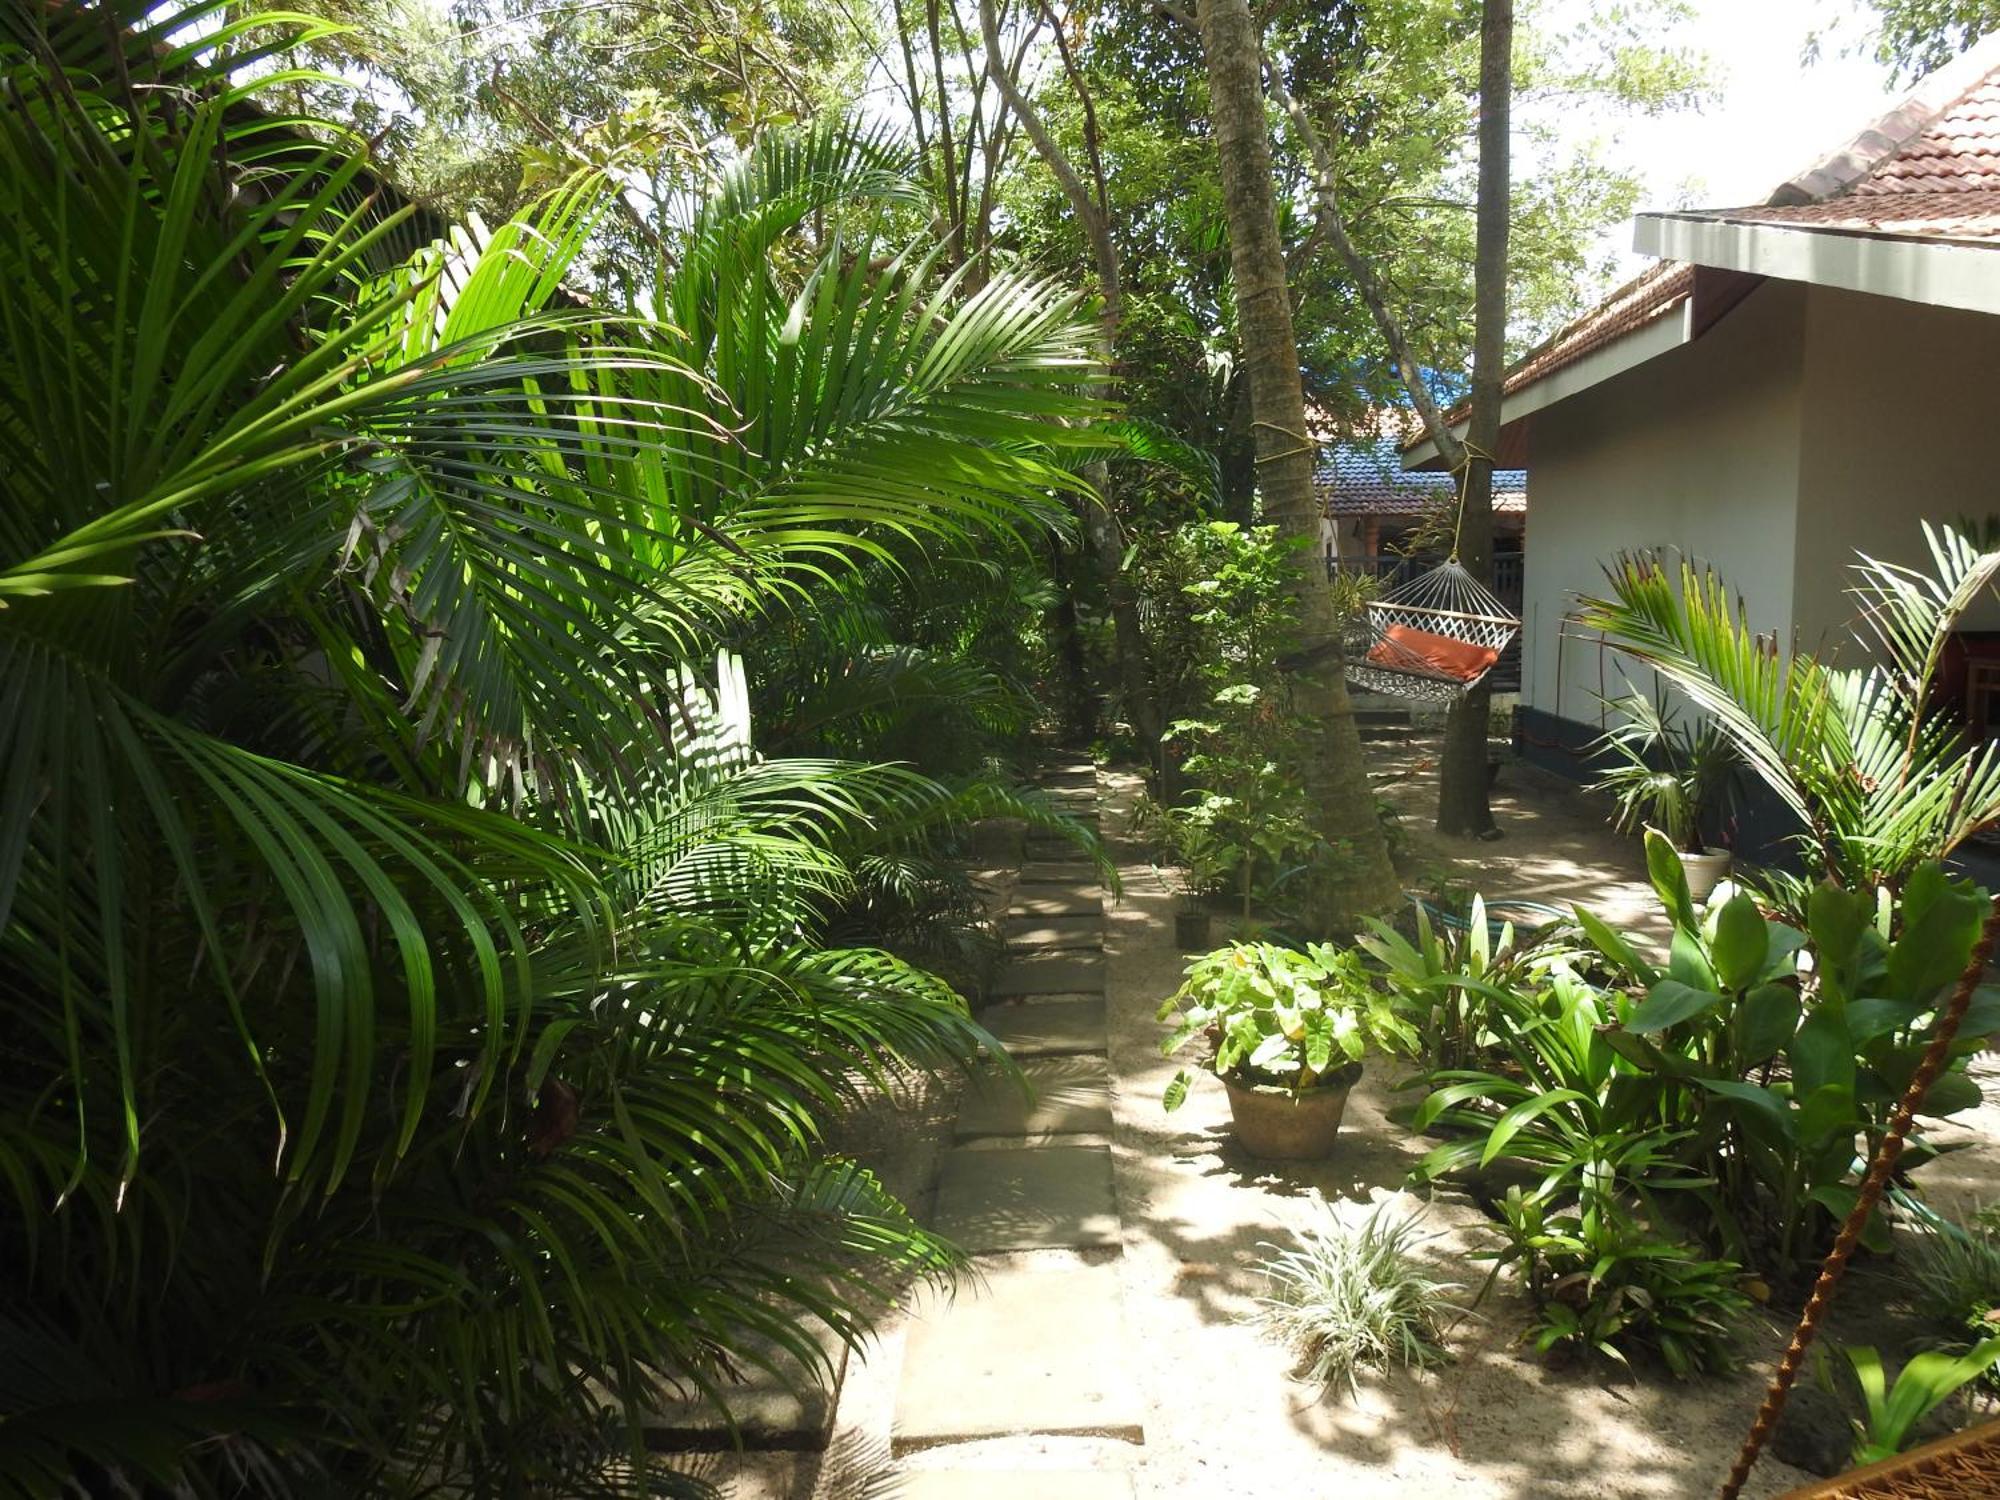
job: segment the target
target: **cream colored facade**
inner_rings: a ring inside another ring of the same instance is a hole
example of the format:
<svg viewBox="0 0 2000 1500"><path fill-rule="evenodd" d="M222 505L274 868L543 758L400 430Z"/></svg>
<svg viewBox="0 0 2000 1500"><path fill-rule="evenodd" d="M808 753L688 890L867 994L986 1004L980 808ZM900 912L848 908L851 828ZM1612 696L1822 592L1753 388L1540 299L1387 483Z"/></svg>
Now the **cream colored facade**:
<svg viewBox="0 0 2000 1500"><path fill-rule="evenodd" d="M1978 520L2000 511L2000 316L1794 281L1764 282L1704 333L1535 411L1530 441L1522 703L1575 726L1599 723L1600 695L1623 690L1616 662L1567 623L1577 595L1601 587L1604 561L1624 548L1673 547L1716 565L1744 599L1753 625L1812 646L1834 643L1851 652L1852 601L1844 592L1855 549L1914 565L1926 557L1919 521ZM2000 609L1988 609L1973 628L2000 628Z"/></svg>

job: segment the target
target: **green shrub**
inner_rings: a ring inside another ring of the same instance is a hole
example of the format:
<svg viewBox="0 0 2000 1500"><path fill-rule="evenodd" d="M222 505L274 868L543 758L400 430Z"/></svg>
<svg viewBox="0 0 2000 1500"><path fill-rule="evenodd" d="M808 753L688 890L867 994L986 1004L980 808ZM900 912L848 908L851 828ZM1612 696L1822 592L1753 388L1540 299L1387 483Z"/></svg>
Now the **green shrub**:
<svg viewBox="0 0 2000 1500"><path fill-rule="evenodd" d="M1736 1364L1736 1326L1749 1307L1741 1268L1732 1262L1708 1258L1677 1237L1664 1236L1643 1224L1631 1208L1632 1182L1606 1169L1599 1188L1586 1187L1568 1207L1551 1209L1564 1195L1511 1189L1497 1208L1503 1247L1484 1254L1500 1268L1518 1266L1536 1312L1528 1336L1541 1354L1568 1348L1592 1351L1624 1365L1640 1350L1657 1355L1677 1378L1728 1371Z"/></svg>
<svg viewBox="0 0 2000 1500"><path fill-rule="evenodd" d="M1450 1029L1453 1055L1473 1053L1477 1066L1429 1069L1417 1124L1453 1133L1420 1169L1427 1175L1505 1160L1572 1176L1604 1138L1648 1131L1671 1143L1643 1176L1646 1188L1698 1181L1704 1192L1679 1196L1677 1212L1709 1248L1788 1283L1807 1275L1859 1185L1863 1141L1878 1138L1920 1058L1940 994L1961 968L1989 904L1984 893L1930 865L1913 872L1899 900L1824 885L1812 894L1806 929L1766 917L1743 893L1697 913L1670 844L1657 834L1648 836L1649 869L1675 929L1667 965L1658 967L1586 910L1576 913L1585 946L1559 931L1517 955L1488 955L1475 930L1460 953L1372 938L1408 1015L1430 1006ZM1938 1117L1973 1105L1980 1096L1962 1064L2000 1020L2000 994L1975 996L1949 1069L1928 1091L1920 1113ZM1865 1244L1887 1250L1886 1223L1871 1222ZM1926 1158L1920 1136L1904 1160L1914 1168Z"/></svg>
<svg viewBox="0 0 2000 1500"><path fill-rule="evenodd" d="M1904 1365L1891 1385L1878 1351L1870 1346L1848 1347L1840 1350L1853 1372L1863 1399L1864 1419L1857 1423L1853 1462L1859 1466L1889 1458L1911 1446L1920 1423L1965 1387L2000 1365L2000 1338L1989 1338L1962 1355L1931 1350L1917 1353Z"/></svg>
<svg viewBox="0 0 2000 1500"><path fill-rule="evenodd" d="M1276 1085L1300 1091L1312 1087L1330 1073L1357 1063L1369 1051L1411 1051L1417 1039L1388 998L1373 985L1356 953L1317 943L1302 951L1267 943L1235 943L1202 956L1189 965L1183 987L1159 1007L1158 1019L1175 1024L1161 1049L1168 1057L1199 1040L1211 1049L1205 1065L1216 1074L1244 1084ZM1170 1112L1184 1102L1191 1080L1185 1069L1171 1082L1162 1101Z"/></svg>

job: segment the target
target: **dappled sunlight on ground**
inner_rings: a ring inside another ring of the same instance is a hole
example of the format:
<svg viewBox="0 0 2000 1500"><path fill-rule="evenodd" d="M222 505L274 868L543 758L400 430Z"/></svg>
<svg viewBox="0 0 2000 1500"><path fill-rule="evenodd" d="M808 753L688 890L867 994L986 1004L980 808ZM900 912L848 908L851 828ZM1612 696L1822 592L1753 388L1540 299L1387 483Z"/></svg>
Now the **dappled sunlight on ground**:
<svg viewBox="0 0 2000 1500"><path fill-rule="evenodd" d="M1583 900L1618 928L1665 938L1667 931L1646 878L1641 842L1608 826L1609 801L1541 768L1507 757L1492 791L1492 806L1502 838L1489 842L1448 839L1435 832L1439 739L1434 733L1372 737L1364 748L1378 792L1397 808L1404 849L1401 860L1407 882L1424 883L1443 876L1492 898L1504 896L1565 906Z"/></svg>
<svg viewBox="0 0 2000 1500"><path fill-rule="evenodd" d="M1133 1470L1140 1496L1328 1496L1358 1500L1431 1494L1521 1500L1693 1497L1711 1492L1759 1397L1764 1366L1734 1379L1681 1385L1659 1373L1621 1383L1600 1368L1551 1369L1517 1346L1524 1312L1506 1284L1453 1331L1454 1364L1432 1377L1364 1377L1358 1396L1320 1392L1289 1378L1289 1357L1252 1323L1263 1284L1260 1247L1304 1215L1315 1187L1343 1214L1363 1215L1372 1203L1392 1198L1426 1212L1428 1270L1440 1279L1468 1282L1462 1299L1471 1301L1486 1268L1464 1256L1484 1243L1481 1212L1461 1195L1438 1192L1427 1202L1405 1191L1407 1172L1428 1145L1387 1118L1398 1102L1388 1071L1374 1065L1351 1097L1338 1150L1327 1162L1274 1167L1247 1159L1232 1142L1223 1090L1204 1078L1177 1114L1161 1113L1158 1099L1176 1064L1158 1057L1153 1008L1176 985L1182 958L1169 947L1173 898L1143 865L1126 866L1126 898L1109 911L1111 1057L1119 1088L1115 1145L1126 1240L1126 1302L1149 1399L1148 1441ZM1549 901L1614 885L1603 865L1585 864L1595 844L1578 829L1573 884L1555 884L1556 862L1496 845L1475 845L1479 859L1501 847L1512 870L1542 865L1553 877L1534 896ZM1806 1477L1767 1462L1746 1494L1777 1496ZM1782 1340L1776 1329L1758 1335L1759 1352L1775 1352ZM1487 883L1491 894L1531 894L1516 886ZM1118 827L1115 807L1106 807L1106 828Z"/></svg>
<svg viewBox="0 0 2000 1500"><path fill-rule="evenodd" d="M1510 1500L1690 1500L1712 1494L1749 1422L1791 1319L1760 1316L1745 1333L1746 1368L1730 1378L1677 1382L1657 1368L1626 1375L1599 1363L1552 1367L1521 1344L1527 1308L1505 1278L1450 1333L1454 1361L1431 1376L1365 1375L1357 1393L1322 1392L1291 1378L1291 1358L1256 1326L1265 1247L1312 1212L1315 1189L1344 1218L1388 1200L1425 1215L1420 1257L1434 1279L1464 1284L1453 1300L1473 1304L1488 1268L1470 1255L1493 1242L1481 1210L1461 1192L1409 1189L1408 1173L1430 1144L1391 1118L1404 1103L1395 1070L1372 1060L1349 1102L1337 1151L1323 1163L1272 1165L1249 1158L1235 1143L1221 1086L1202 1076L1181 1111L1165 1114L1160 1098L1179 1063L1160 1057L1156 1007L1177 986L1185 958L1171 947L1175 896L1123 834L1137 778L1105 773L1103 827L1120 861L1124 894L1105 908L1106 1014L1113 1095L1111 1142L1121 1247L1073 1252L1117 1271L1130 1366L1144 1410L1144 1443L1101 1437L995 1437L891 1456L887 1441L907 1329L893 1320L865 1360L853 1361L828 1455L757 1455L730 1468L740 1500L926 1500L935 1495L1101 1496L1104 1475L1123 1475L1141 1500L1404 1500L1404 1496ZM1436 746L1417 739L1371 745L1371 762L1404 815L1406 882L1443 871L1491 896L1588 903L1619 926L1662 940L1636 842L1611 832L1591 798L1527 766L1504 767L1495 800L1506 838L1489 844L1445 841L1430 830ZM1965 1148L1924 1169L1933 1196L1954 1209L2000 1197L1999 1112L1991 1105L1963 1117L1947 1135ZM1830 1332L1839 1339L1896 1339L1883 1263L1859 1260ZM1767 1457L1744 1493L1753 1500L1780 1496L1809 1478ZM2000 1071L1981 1066L1990 1093L2000 1093ZM971 1475L1000 1488L958 1488Z"/></svg>

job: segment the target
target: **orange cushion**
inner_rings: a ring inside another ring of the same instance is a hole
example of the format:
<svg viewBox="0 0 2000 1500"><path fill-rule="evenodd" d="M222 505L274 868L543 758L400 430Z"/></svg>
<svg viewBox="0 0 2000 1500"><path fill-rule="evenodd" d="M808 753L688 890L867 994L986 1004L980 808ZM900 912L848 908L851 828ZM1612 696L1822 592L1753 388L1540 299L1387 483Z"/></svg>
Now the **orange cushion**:
<svg viewBox="0 0 2000 1500"><path fill-rule="evenodd" d="M1418 667L1464 682L1473 682L1497 662L1498 652L1492 648L1398 624L1391 624L1383 631L1387 639L1376 643L1366 656L1369 662L1392 669L1411 670Z"/></svg>

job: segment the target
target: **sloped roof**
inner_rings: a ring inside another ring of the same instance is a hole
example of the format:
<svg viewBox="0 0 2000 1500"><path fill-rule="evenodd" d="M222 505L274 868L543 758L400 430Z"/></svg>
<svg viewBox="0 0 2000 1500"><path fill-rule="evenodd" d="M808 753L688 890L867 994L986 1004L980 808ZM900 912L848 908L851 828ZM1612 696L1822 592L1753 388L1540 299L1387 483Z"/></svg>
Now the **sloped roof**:
<svg viewBox="0 0 2000 1500"><path fill-rule="evenodd" d="M1324 513L1335 516L1418 515L1456 501L1456 478L1448 473L1403 471L1394 438L1373 441L1337 443L1322 449L1315 482ZM1515 515L1526 510L1526 473L1521 470L1494 471L1494 512Z"/></svg>
<svg viewBox="0 0 2000 1500"><path fill-rule="evenodd" d="M1765 225L2000 248L2000 34L1995 34L1922 80L1906 97L1843 145L1777 187L1760 205L1651 216L1681 220ZM1697 299L1697 268L1687 261L1663 260L1619 288L1520 360L1508 373L1503 388L1510 396L1695 301L1695 334L1742 294L1754 276L1737 276L1705 316L1706 291ZM1464 420L1468 405L1462 402L1447 415L1454 425ZM1424 446L1420 433L1403 444L1406 450Z"/></svg>
<svg viewBox="0 0 2000 1500"><path fill-rule="evenodd" d="M1705 210L1680 217L1949 240L2000 241L2000 35L1925 79L1915 92L1841 148L1778 187L1762 204Z"/></svg>
<svg viewBox="0 0 2000 1500"><path fill-rule="evenodd" d="M1887 158L1851 189L1852 195L1873 197L1905 193L1923 194L1948 191L1988 191L2000 189L2000 64L1995 64L1972 89L1936 117L1914 140Z"/></svg>
<svg viewBox="0 0 2000 1500"><path fill-rule="evenodd" d="M1510 393L1538 381L1677 308L1693 293L1694 267L1680 262L1659 262L1612 292L1596 307L1564 327L1521 360L1508 372L1503 389ZM1454 421L1464 413L1464 402L1451 413Z"/></svg>

